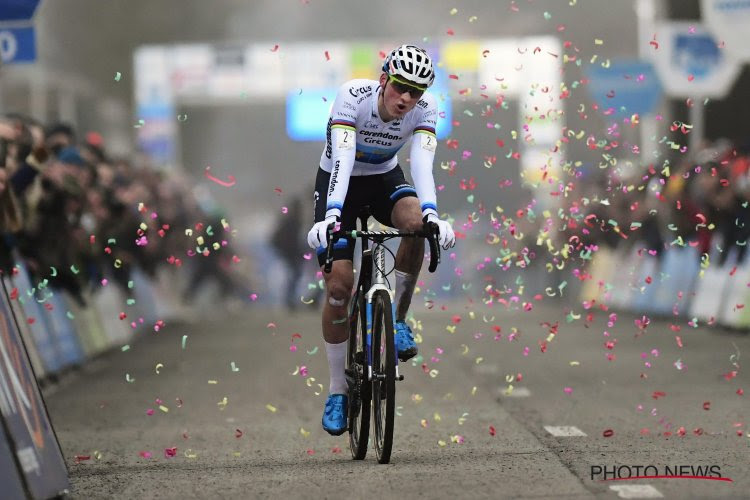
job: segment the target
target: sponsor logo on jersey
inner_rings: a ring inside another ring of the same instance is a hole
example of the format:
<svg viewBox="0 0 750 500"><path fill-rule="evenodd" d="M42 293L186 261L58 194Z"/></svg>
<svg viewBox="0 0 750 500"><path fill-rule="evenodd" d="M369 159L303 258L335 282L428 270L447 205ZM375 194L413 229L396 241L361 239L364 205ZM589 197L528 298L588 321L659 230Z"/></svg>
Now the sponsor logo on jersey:
<svg viewBox="0 0 750 500"><path fill-rule="evenodd" d="M330 197L332 194L338 181L337 180L339 170L340 166L340 160L336 160L331 177L329 185L328 197Z"/></svg>
<svg viewBox="0 0 750 500"><path fill-rule="evenodd" d="M358 88L350 87L349 90L350 95L355 98L363 94L371 93L372 89L372 85L366 85L368 86L363 86Z"/></svg>
<svg viewBox="0 0 750 500"><path fill-rule="evenodd" d="M378 132L373 132L365 130L362 130L358 132L364 136L363 142L366 144L372 144L384 146L389 146L393 145L394 141L399 141L403 138L399 135L394 135L387 132L382 131Z"/></svg>

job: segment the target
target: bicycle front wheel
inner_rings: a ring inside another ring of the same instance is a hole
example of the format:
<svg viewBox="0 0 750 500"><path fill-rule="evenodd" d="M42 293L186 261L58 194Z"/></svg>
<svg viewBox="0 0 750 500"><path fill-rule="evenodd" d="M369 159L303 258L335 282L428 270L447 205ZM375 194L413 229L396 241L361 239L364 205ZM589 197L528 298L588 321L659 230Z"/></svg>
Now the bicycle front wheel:
<svg viewBox="0 0 750 500"><path fill-rule="evenodd" d="M371 387L367 380L366 345L366 323L365 304L362 292L358 291L353 298L349 321L350 332L347 351L346 376L349 389L348 424L350 449L354 460L363 460L367 452L370 421Z"/></svg>
<svg viewBox="0 0 750 500"><path fill-rule="evenodd" d="M389 462L392 448L394 423L395 403L395 367L396 355L394 337L393 314L389 293L384 290L377 290L373 298L373 336L372 340L373 356L373 373L372 392L376 455L379 463L384 464Z"/></svg>

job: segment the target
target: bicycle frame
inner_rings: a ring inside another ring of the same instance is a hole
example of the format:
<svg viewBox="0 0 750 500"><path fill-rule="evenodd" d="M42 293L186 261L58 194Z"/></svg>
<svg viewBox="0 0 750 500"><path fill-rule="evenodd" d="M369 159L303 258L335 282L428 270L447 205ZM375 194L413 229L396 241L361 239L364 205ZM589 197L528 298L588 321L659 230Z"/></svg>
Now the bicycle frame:
<svg viewBox="0 0 750 500"><path fill-rule="evenodd" d="M372 331L373 327L373 296L378 289L387 291L393 305L394 299L394 292L387 286L383 269L385 269L385 250L382 245L377 243L370 249L369 240L365 238L362 242L362 257L361 268L357 290L362 290L365 298L366 318L366 342L367 380L372 383L373 377ZM396 380L402 380L399 373L398 356L394 353L396 365ZM396 323L395 307L391 306L391 312L394 324ZM360 218L362 228L367 229L366 218ZM363 289L367 286L367 291Z"/></svg>

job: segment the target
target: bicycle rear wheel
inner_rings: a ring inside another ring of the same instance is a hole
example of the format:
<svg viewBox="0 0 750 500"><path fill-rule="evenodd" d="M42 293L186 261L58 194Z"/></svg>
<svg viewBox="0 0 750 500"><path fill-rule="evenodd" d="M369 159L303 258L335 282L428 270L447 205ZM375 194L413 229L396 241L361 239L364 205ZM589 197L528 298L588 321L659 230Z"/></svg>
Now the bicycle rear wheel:
<svg viewBox="0 0 750 500"><path fill-rule="evenodd" d="M379 463L384 464L389 462L392 448L394 423L395 401L395 364L396 356L394 338L393 314L389 293L384 290L377 290L373 299L373 336L372 340L373 356L373 375L372 392L376 455Z"/></svg>
<svg viewBox="0 0 750 500"><path fill-rule="evenodd" d="M363 295L359 289L352 299L352 306L349 318L349 326L350 330L347 353L346 376L349 392L348 417L349 443L353 459L358 460L364 459L367 452L370 421L371 393L371 387L367 380L367 367L365 354L366 330L366 323L365 304Z"/></svg>

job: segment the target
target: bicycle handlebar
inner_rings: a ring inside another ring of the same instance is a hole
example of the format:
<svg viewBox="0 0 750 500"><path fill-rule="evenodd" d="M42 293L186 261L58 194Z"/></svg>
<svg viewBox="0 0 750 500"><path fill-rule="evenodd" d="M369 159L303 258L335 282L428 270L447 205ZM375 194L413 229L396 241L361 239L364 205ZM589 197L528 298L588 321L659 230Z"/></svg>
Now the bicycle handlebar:
<svg viewBox="0 0 750 500"><path fill-rule="evenodd" d="M431 273L435 271L440 261L440 247L438 243L438 227L436 223L432 222L425 222L422 230L413 231L403 231L399 230L379 231L363 231L359 230L347 231L333 231L333 225L329 226L327 233L328 242L324 267L324 273L331 273L333 261L333 247L335 242L342 237L349 236L353 238L367 238L377 242L381 242L388 238L397 237L413 237L424 238L428 240L430 251L430 263L428 269Z"/></svg>

